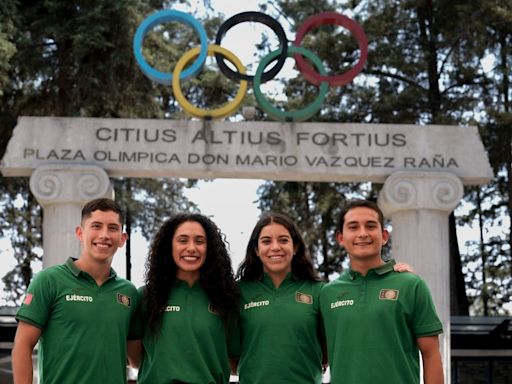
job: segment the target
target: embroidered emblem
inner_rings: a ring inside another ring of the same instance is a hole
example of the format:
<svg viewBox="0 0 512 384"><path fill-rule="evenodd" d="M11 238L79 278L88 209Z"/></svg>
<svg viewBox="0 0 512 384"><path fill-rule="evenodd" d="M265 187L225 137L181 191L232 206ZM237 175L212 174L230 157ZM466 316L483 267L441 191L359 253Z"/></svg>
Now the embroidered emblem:
<svg viewBox="0 0 512 384"><path fill-rule="evenodd" d="M131 298L126 295L119 293L117 293L117 302L127 307L131 307Z"/></svg>
<svg viewBox="0 0 512 384"><path fill-rule="evenodd" d="M30 304L33 298L33 294L32 293L28 293L28 295L27 293L24 299L23 304L27 305L31 305Z"/></svg>
<svg viewBox="0 0 512 384"><path fill-rule="evenodd" d="M295 300L300 303L309 304L313 304L313 300L312 295L307 294L303 293L297 291L295 294Z"/></svg>
<svg viewBox="0 0 512 384"><path fill-rule="evenodd" d="M399 295L399 290L393 289L383 289L380 291L379 298L381 300L397 300Z"/></svg>

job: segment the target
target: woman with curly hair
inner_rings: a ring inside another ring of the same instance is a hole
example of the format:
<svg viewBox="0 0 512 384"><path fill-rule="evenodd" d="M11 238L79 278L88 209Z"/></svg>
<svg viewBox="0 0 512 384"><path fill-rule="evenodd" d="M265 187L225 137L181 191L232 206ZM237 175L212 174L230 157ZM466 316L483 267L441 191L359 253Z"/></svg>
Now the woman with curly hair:
<svg viewBox="0 0 512 384"><path fill-rule="evenodd" d="M238 271L241 299L239 324L240 328L240 353L239 360L232 360L233 369L238 365L239 382L243 384L250 383L286 383L303 384L321 383L322 377L323 345L324 341L320 318L318 298L322 284L319 280L308 253L303 239L295 223L286 215L278 213L267 213L258 221L253 230L248 243L245 257Z"/></svg>
<svg viewBox="0 0 512 384"><path fill-rule="evenodd" d="M222 234L216 225L204 215L192 213L185 213L176 215L164 223L157 233L151 245L149 256L146 265L145 286L140 289L141 297L141 317L144 337L141 344L130 351L132 365L137 366L140 354L143 354L137 382L141 384L180 383L200 384L213 383L228 383L230 376L229 360L227 342L233 320L238 310L238 296L230 259Z"/></svg>

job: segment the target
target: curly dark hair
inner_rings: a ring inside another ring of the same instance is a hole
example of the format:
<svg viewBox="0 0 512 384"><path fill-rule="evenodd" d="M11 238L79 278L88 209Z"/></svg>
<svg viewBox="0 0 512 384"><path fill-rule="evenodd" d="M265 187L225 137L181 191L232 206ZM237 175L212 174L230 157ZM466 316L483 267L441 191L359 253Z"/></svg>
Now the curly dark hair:
<svg viewBox="0 0 512 384"><path fill-rule="evenodd" d="M225 242L225 237L215 223L205 216L197 213L181 213L172 217L163 224L156 234L151 245L148 258L145 267L145 287L143 297L143 304L150 331L155 334L160 328L163 314L162 309L166 304L173 285L176 280L177 267L172 256L172 241L177 228L185 222L197 222L202 226L206 234L207 253L205 263L201 266L199 282L206 293L212 305L219 313L225 322L238 311L238 304L239 296L230 259Z"/></svg>
<svg viewBox="0 0 512 384"><path fill-rule="evenodd" d="M291 263L291 270L293 275L298 279L305 280L318 281L319 279L308 252L303 238L298 229L297 225L285 214L273 212L264 213L255 226L252 232L247 246L245 258L240 265L237 272L237 278L247 281L254 281L260 279L263 274L263 265L256 253L258 245L259 236L263 228L270 224L275 223L284 226L289 232L296 250Z"/></svg>

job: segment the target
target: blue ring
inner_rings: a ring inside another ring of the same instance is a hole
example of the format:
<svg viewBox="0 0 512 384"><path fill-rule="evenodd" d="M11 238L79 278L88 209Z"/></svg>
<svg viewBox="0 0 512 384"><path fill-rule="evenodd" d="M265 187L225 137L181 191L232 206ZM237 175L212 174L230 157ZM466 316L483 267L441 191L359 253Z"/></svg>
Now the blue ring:
<svg viewBox="0 0 512 384"><path fill-rule="evenodd" d="M199 36L201 48L199 55L192 65L185 70L180 75L180 80L185 80L196 75L201 71L203 66L206 61L208 48L208 44L206 32L204 28L195 18L188 14L183 12L172 10L163 10L155 13L145 19L138 28L134 36L133 45L133 49L136 60L143 73L155 82L165 85L171 85L173 77L172 72L162 72L157 70L147 63L142 53L142 47L144 38L149 31L156 25L171 21L178 21L190 25L196 31Z"/></svg>

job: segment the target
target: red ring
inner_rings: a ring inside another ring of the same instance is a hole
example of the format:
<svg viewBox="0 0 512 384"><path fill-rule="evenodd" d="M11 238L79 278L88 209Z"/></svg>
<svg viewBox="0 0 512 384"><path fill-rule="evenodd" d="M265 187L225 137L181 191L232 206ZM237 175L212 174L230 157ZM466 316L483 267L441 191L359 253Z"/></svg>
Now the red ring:
<svg viewBox="0 0 512 384"><path fill-rule="evenodd" d="M357 64L349 70L339 75L333 76L322 76L311 66L306 61L301 55L297 54L294 55L297 65L304 78L317 86L326 80L330 86L341 86L346 84L353 80L358 73L362 71L366 61L368 53L368 41L363 29L358 23L344 15L334 12L324 12L313 16L307 19L301 26L297 32L294 46L300 46L303 38L310 30L321 25L332 24L338 25L347 29L351 32L356 39L358 43L360 51L360 58Z"/></svg>

